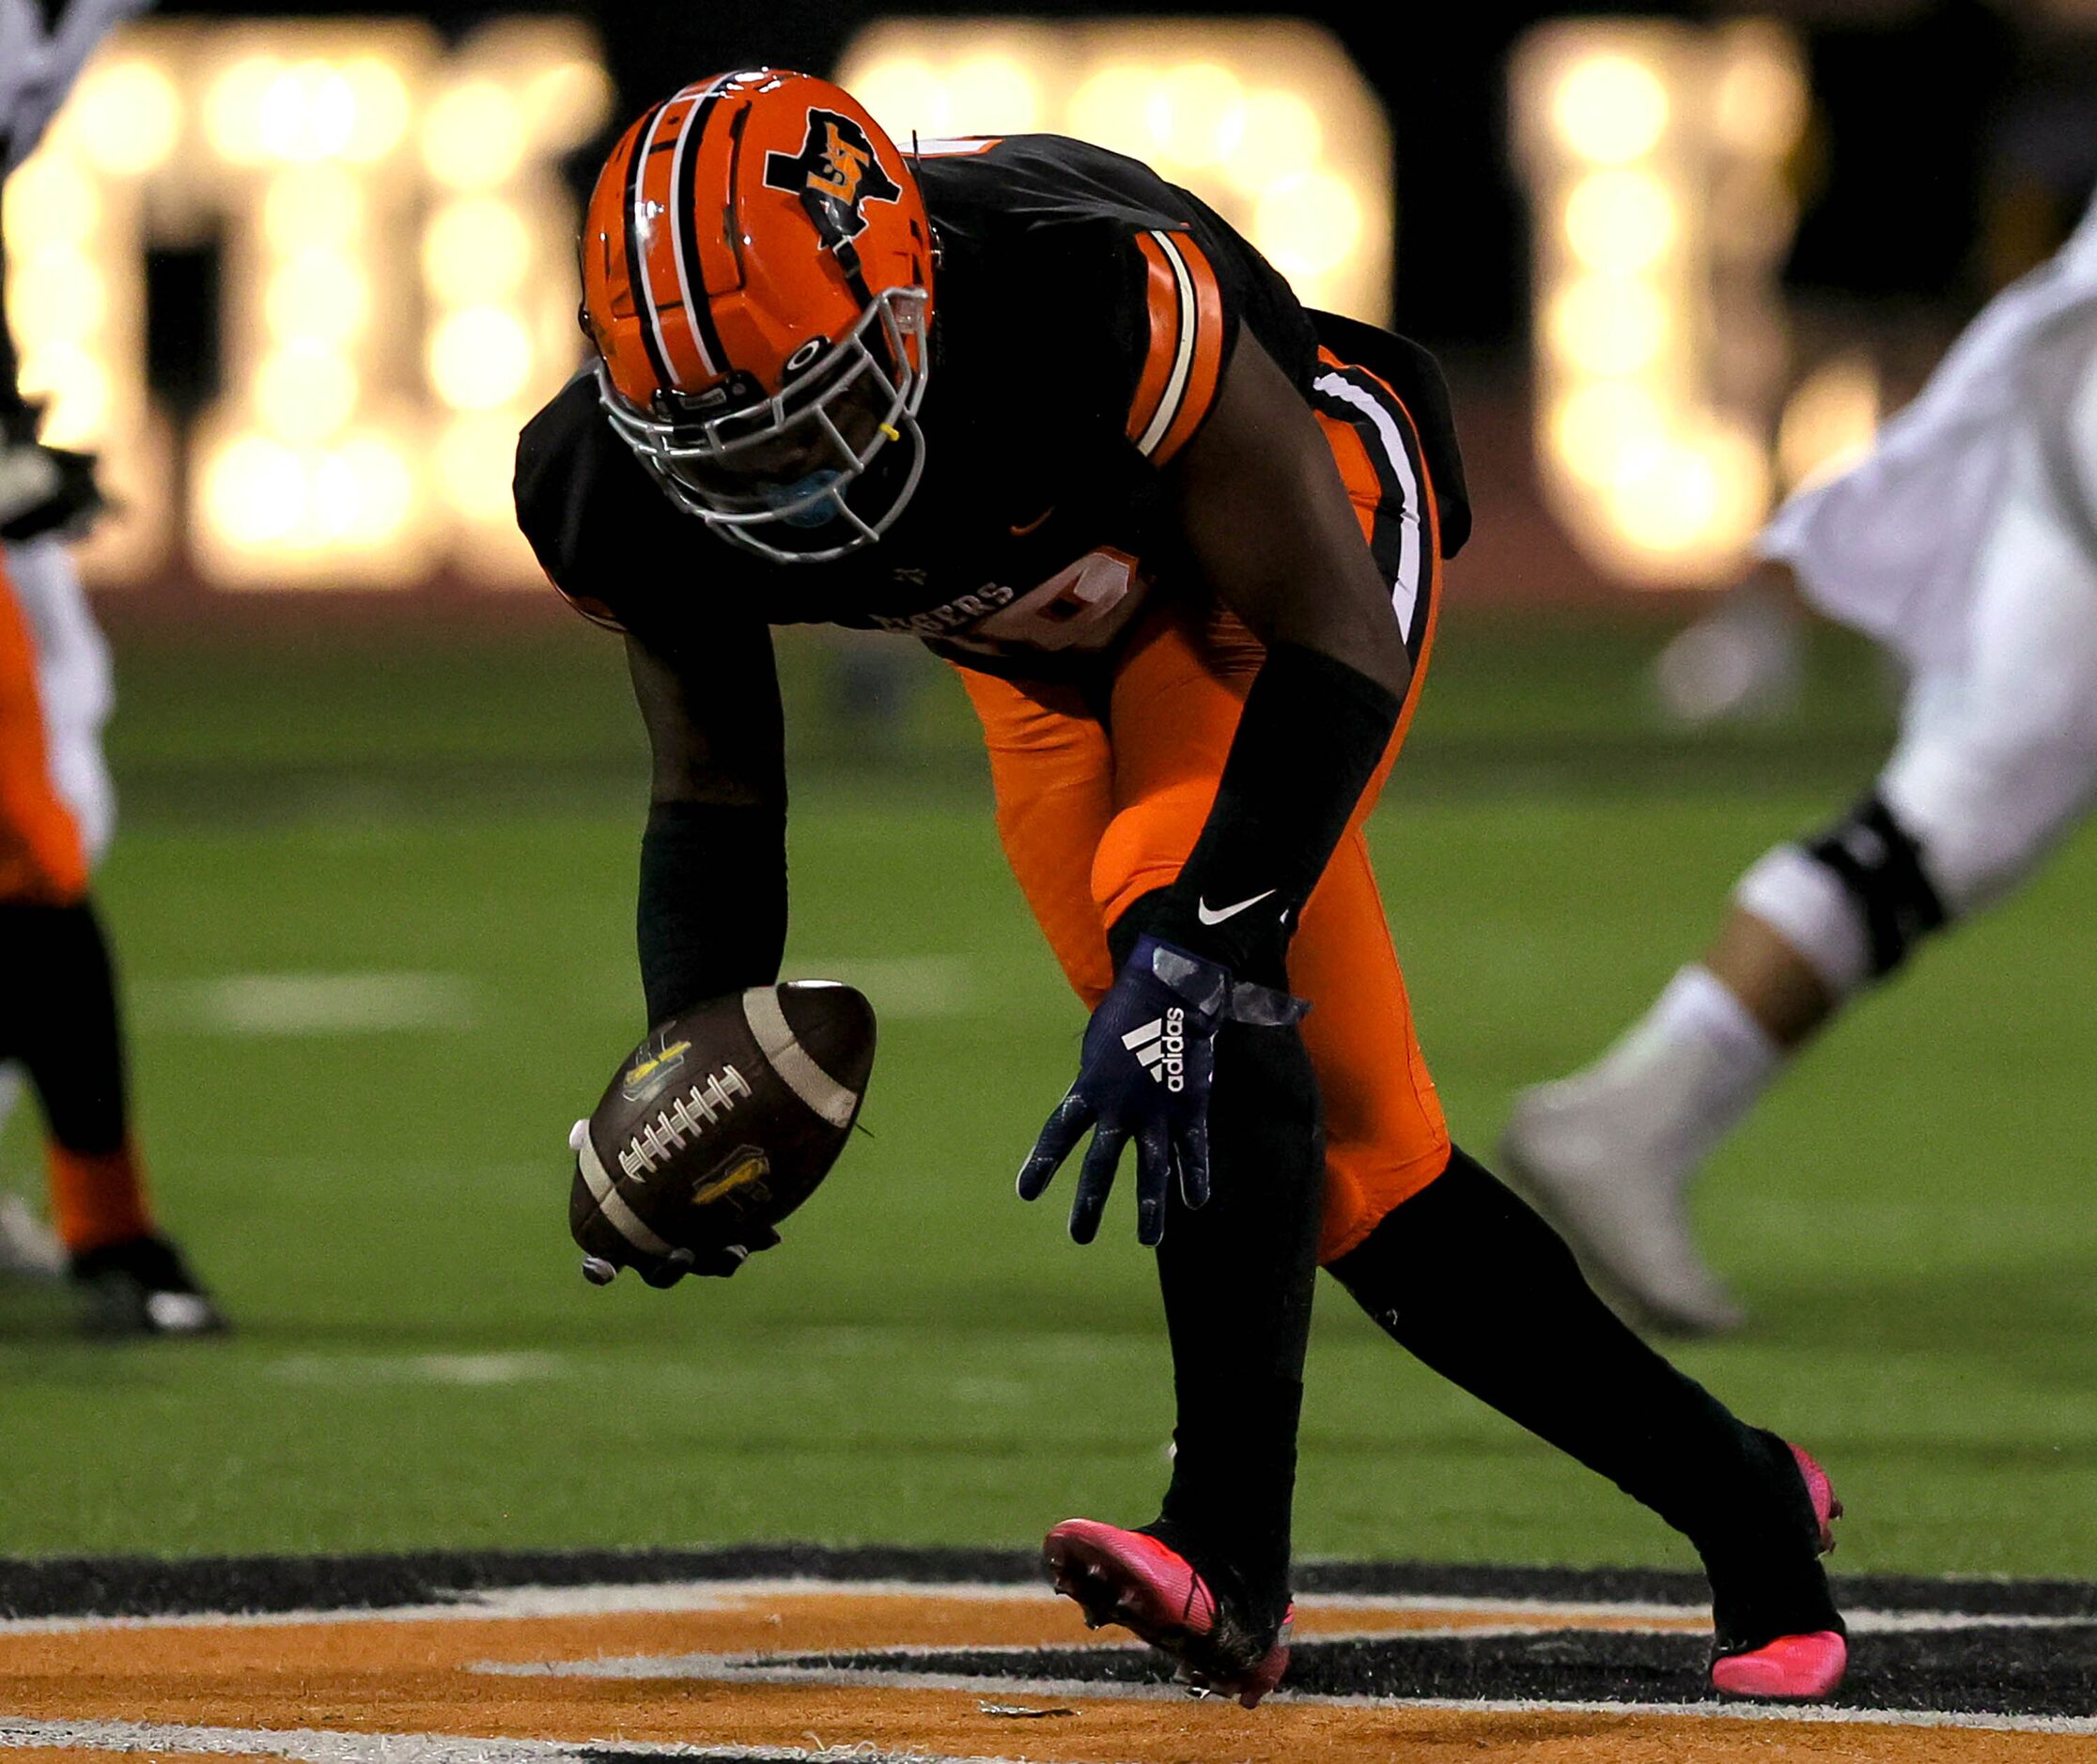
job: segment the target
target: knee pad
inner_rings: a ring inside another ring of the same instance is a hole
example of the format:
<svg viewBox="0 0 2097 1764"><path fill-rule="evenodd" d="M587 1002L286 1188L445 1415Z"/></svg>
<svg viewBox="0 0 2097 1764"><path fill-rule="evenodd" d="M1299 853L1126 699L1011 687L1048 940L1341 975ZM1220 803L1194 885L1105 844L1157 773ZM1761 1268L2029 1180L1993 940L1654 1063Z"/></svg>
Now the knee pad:
<svg viewBox="0 0 2097 1764"><path fill-rule="evenodd" d="M1751 868L1736 891L1736 903L1772 926L1797 949L1838 997L1897 969L1920 939L1948 921L1947 908L1922 865L1920 847L1875 795L1865 797L1846 817L1801 845L1778 847Z"/></svg>

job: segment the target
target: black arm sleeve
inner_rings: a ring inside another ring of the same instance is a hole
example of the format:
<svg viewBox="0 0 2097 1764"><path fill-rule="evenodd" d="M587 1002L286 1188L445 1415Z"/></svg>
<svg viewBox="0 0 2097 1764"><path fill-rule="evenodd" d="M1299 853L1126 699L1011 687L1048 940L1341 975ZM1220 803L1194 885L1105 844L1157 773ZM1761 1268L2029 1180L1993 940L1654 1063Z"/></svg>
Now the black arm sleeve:
<svg viewBox="0 0 2097 1764"><path fill-rule="evenodd" d="M784 805L658 801L652 807L642 843L637 926L638 952L650 1025L658 1024L702 1000L776 981L783 959L787 912Z"/></svg>
<svg viewBox="0 0 2097 1764"><path fill-rule="evenodd" d="M1393 693L1344 662L1298 644L1273 645L1249 692L1210 814L1177 882L1144 905L1142 929L1266 985L1285 985L1285 951L1300 914L1373 778L1395 729L1401 706Z"/></svg>

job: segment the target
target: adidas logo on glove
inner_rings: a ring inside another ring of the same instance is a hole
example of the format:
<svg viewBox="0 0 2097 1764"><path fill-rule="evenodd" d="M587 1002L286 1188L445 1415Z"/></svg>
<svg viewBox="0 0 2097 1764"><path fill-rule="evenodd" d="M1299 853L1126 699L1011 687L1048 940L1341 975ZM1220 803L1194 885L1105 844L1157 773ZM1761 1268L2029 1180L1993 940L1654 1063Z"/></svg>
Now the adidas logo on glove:
<svg viewBox="0 0 2097 1764"><path fill-rule="evenodd" d="M1185 1087L1185 1013L1176 1007L1169 1010L1162 1018L1153 1020L1122 1036L1123 1044L1134 1053L1154 1082L1162 1083L1171 1092L1181 1092Z"/></svg>

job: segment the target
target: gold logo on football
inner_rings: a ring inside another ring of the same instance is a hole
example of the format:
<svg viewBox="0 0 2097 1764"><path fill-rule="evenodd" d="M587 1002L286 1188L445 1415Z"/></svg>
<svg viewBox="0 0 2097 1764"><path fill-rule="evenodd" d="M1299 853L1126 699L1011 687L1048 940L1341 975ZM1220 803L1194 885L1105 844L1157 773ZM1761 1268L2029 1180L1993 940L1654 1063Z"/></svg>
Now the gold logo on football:
<svg viewBox="0 0 2097 1764"><path fill-rule="evenodd" d="M688 1040L669 1044L628 1070L624 1077L624 1084L629 1087L638 1086L660 1072L674 1068L682 1062L682 1056L691 1048Z"/></svg>
<svg viewBox="0 0 2097 1764"><path fill-rule="evenodd" d="M769 1158L760 1148L744 1146L732 1153L726 1162L694 1186L691 1200L693 1206L714 1205L734 1195L738 1199L737 1212L763 1203L769 1197L766 1183L769 1173Z"/></svg>

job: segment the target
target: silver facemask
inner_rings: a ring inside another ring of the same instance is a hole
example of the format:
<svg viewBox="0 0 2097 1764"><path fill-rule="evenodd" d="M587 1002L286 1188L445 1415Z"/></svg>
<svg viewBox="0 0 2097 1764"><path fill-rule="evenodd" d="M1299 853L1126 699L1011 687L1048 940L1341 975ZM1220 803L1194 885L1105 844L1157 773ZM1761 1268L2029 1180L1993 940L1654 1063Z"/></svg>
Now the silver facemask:
<svg viewBox="0 0 2097 1764"><path fill-rule="evenodd" d="M925 441L917 419L929 374L929 294L924 288L902 286L875 295L850 332L804 373L769 398L708 417L691 400L670 394L665 413L640 410L616 391L601 358L596 365L600 397L611 423L677 505L742 547L779 563L814 563L835 559L877 541L899 518L922 478ZM768 476L753 468L768 455L795 457L793 476ZM866 440L855 444L839 420L842 414L856 427L872 422ZM887 358L870 341L878 324ZM883 470L868 473L878 457Z"/></svg>

